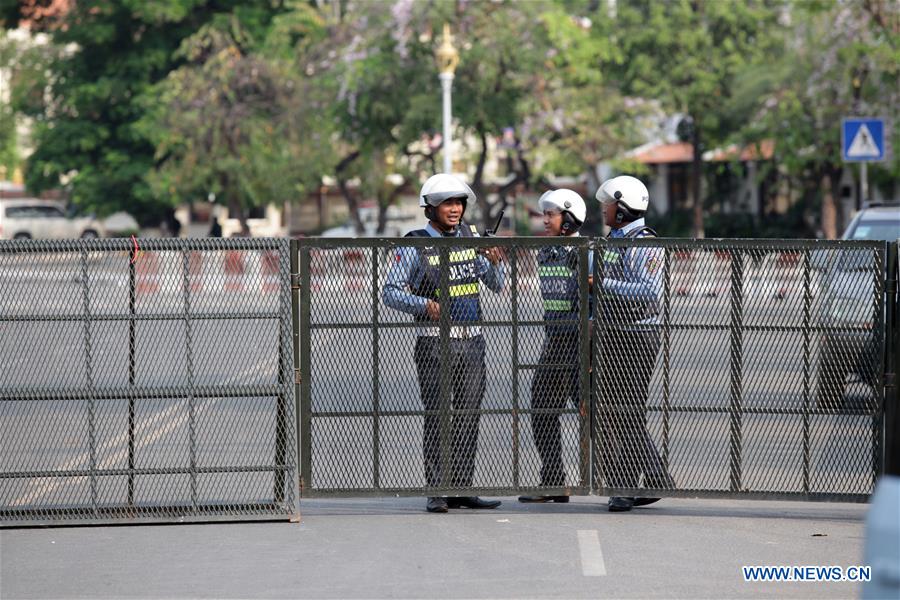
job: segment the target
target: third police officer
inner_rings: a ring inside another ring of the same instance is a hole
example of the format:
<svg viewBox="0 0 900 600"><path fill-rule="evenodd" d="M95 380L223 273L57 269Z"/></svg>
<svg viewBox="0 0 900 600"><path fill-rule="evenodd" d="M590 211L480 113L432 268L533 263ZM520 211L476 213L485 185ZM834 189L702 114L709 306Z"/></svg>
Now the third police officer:
<svg viewBox="0 0 900 600"><path fill-rule="evenodd" d="M599 374L601 438L603 465L607 486L615 488L638 488L642 473L644 486L651 489L671 488L675 486L646 428L646 406L660 342L659 322L662 287L663 255L660 248L651 246L609 246L605 249L602 258L601 316L603 323L599 352L600 370ZM636 239L657 236L645 223L644 216L649 206L649 192L643 183L634 177L622 175L605 181L595 195L603 206L605 223L610 227L609 239ZM610 511L626 511L660 500L652 497L611 497L608 506Z"/></svg>

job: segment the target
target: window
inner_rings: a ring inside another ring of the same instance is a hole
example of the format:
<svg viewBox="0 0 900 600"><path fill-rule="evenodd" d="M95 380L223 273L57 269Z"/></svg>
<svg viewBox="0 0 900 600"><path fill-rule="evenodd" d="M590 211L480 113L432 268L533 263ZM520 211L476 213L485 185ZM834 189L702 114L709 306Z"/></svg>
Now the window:
<svg viewBox="0 0 900 600"><path fill-rule="evenodd" d="M65 213L59 208L52 206L38 206L33 208L35 208L36 216L43 218L65 218Z"/></svg>
<svg viewBox="0 0 900 600"><path fill-rule="evenodd" d="M858 223L850 238L854 240L877 240L892 241L900 238L900 224L896 221L885 221L865 220Z"/></svg>
<svg viewBox="0 0 900 600"><path fill-rule="evenodd" d="M5 215L9 218L21 218L19 219L32 218L34 215L34 207L28 206L10 206L6 208Z"/></svg>

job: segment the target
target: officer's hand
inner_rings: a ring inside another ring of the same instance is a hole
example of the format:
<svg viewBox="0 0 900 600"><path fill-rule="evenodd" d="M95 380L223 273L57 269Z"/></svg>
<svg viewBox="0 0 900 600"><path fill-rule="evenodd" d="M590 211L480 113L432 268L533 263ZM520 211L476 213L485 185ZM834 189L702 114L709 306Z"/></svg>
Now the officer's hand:
<svg viewBox="0 0 900 600"><path fill-rule="evenodd" d="M430 319L436 321L440 320L440 306L437 302L430 300L426 300L426 311Z"/></svg>
<svg viewBox="0 0 900 600"><path fill-rule="evenodd" d="M496 265L502 260L503 256L502 251L497 247L486 248L483 252L483 254L491 264Z"/></svg>

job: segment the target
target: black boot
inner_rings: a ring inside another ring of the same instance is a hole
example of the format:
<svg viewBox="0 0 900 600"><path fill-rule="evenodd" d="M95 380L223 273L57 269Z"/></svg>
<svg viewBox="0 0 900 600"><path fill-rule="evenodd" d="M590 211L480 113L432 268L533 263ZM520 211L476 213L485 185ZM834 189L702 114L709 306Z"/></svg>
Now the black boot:
<svg viewBox="0 0 900 600"><path fill-rule="evenodd" d="M489 509L495 508L501 505L501 501L497 500L484 500L478 497L460 497L456 498L447 498L447 507L452 508Z"/></svg>
<svg viewBox="0 0 900 600"><path fill-rule="evenodd" d="M442 497L429 497L427 502L426 509L428 512L439 513L444 513L448 512L448 503L446 499Z"/></svg>
<svg viewBox="0 0 900 600"><path fill-rule="evenodd" d="M662 498L646 497L637 497L633 499L633 506L637 507L640 506L645 506L657 502Z"/></svg>
<svg viewBox="0 0 900 600"><path fill-rule="evenodd" d="M628 497L610 497L608 503L608 508L609 512L623 512L630 511L634 505L634 498Z"/></svg>

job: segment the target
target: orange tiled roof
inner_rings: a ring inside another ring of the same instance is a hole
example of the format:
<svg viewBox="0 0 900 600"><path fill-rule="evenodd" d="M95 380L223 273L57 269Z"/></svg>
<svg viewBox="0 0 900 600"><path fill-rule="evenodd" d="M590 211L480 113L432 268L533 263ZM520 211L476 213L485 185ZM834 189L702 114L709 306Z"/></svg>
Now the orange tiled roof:
<svg viewBox="0 0 900 600"><path fill-rule="evenodd" d="M740 149L739 161L765 160L769 160L773 158L775 145L774 140L764 140L756 144L750 144ZM726 148L713 150L704 157L707 161L725 162L734 160L738 158L738 148L735 144Z"/></svg>
<svg viewBox="0 0 900 600"><path fill-rule="evenodd" d="M642 147L630 154L631 158L641 163L647 164L690 163L693 159L693 152L691 144L686 142L674 142ZM758 144L750 144L740 149L735 145L712 150L704 153L703 160L707 162L725 162L735 160L745 161L758 160L769 160L773 158L775 145L774 140L764 140Z"/></svg>
<svg viewBox="0 0 900 600"><path fill-rule="evenodd" d="M692 161L693 153L691 144L683 142L677 142L673 143L665 143L641 149L630 157L641 163L646 164L683 163Z"/></svg>

